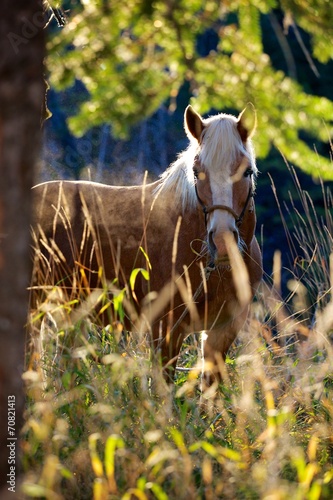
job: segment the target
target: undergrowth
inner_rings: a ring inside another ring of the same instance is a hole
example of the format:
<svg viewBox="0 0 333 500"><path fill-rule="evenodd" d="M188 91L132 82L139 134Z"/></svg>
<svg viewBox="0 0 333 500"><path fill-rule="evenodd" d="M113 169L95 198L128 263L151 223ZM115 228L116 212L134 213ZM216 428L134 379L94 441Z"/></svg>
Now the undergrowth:
<svg viewBox="0 0 333 500"><path fill-rule="evenodd" d="M303 214L294 211L294 234L289 233L296 253L301 256L292 272L289 297L283 302L279 297L279 260L277 254L272 287L263 287L252 307L251 315L222 368L224 383L201 392L200 379L200 342L197 336L188 337L183 347L174 387L165 383L162 370L144 335L128 335L122 330L120 300L117 305L120 316L106 327L100 325L95 305L101 300L84 292L74 303L72 297L59 299L54 289L31 321L35 328L42 322L39 354L29 358L25 378L28 401L22 443L24 475L23 491L26 498L67 499L159 499L249 499L304 500L331 499L333 494L333 353L330 339L333 329L333 301L331 293L333 270L332 239L330 207L326 205L326 219L318 218L311 224L315 211L310 202ZM309 202L306 194L302 193L304 204ZM327 230L320 230L321 223Z"/></svg>

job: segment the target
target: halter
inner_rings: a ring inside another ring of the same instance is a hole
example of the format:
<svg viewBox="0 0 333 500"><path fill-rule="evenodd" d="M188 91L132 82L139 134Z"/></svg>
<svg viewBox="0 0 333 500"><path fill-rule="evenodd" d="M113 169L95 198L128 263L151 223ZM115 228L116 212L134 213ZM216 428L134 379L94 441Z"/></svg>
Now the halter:
<svg viewBox="0 0 333 500"><path fill-rule="evenodd" d="M230 207L226 205L220 204L212 205L207 207L201 199L198 193L197 186L195 183L195 190L198 201L202 208L205 218L205 225L207 228L208 216L211 212L217 210L221 210L225 211L229 213L234 217L237 227L239 227L242 223L249 203L251 198L253 198L253 192L251 184L249 190L243 209L239 215Z"/></svg>
<svg viewBox="0 0 333 500"><path fill-rule="evenodd" d="M208 219L208 215L212 212L216 210L222 210L226 211L231 214L234 218L237 226L238 227L242 224L250 199L253 198L253 193L251 185L242 211L239 216L230 206L220 204L212 205L207 207L203 202L200 197L197 190L197 186L195 184L195 190L198 201L202 208L203 212L205 216L205 226L207 226Z"/></svg>

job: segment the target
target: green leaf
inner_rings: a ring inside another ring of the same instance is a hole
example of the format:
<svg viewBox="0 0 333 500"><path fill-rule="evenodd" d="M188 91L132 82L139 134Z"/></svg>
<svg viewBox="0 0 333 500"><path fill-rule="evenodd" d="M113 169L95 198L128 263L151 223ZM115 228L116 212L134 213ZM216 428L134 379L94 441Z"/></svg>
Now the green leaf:
<svg viewBox="0 0 333 500"><path fill-rule="evenodd" d="M129 279L130 287L131 291L134 292L135 285L136 281L136 279L139 273L142 275L145 280L149 281L149 272L145 269L141 268L137 268L132 271Z"/></svg>

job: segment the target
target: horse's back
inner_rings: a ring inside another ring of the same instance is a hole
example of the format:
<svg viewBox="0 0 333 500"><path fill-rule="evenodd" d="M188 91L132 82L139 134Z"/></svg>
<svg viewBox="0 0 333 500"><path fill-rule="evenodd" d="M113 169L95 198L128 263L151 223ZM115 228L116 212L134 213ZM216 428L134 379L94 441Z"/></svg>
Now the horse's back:
<svg viewBox="0 0 333 500"><path fill-rule="evenodd" d="M103 222L108 222L111 218L115 222L119 219L121 219L121 215L129 205L135 206L139 202L140 196L140 187L120 187L107 185L85 181L51 181L37 185L33 189L34 221L44 224L42 226L54 225L54 220L62 214L69 220L73 221L77 221L85 218L88 212L97 221L102 217L107 219Z"/></svg>
<svg viewBox="0 0 333 500"><path fill-rule="evenodd" d="M35 235L35 242L47 258L54 252L55 262L57 253L60 260L66 263L66 268L71 271L77 263L95 273L102 267L107 279L112 280L117 277L117 252L122 254L124 262L134 260L142 239L142 224L139 225L133 216L126 221L126 216L131 209L136 215L140 208L140 192L139 188L116 187L81 181L52 181L35 186L33 190L33 208L34 217L33 228Z"/></svg>
<svg viewBox="0 0 333 500"><path fill-rule="evenodd" d="M171 253L177 216L154 196L155 183L144 186L114 186L82 181L51 181L33 187L34 221L33 228L36 235L37 243L47 239L41 246L44 254L48 253L46 249L58 249L65 259L69 270L73 269L76 261L95 272L102 267L106 280L113 280L121 274L123 282L128 280L133 269L147 266L147 257L153 265L155 273L151 277L153 286L159 288L170 278L168 269L171 265ZM155 284L154 276L161 282Z"/></svg>

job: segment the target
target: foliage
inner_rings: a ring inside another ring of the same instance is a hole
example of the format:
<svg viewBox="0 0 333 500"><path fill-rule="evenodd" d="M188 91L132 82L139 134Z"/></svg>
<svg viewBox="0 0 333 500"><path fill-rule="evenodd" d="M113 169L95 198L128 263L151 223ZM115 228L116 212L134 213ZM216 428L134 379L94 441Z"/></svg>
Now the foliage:
<svg viewBox="0 0 333 500"><path fill-rule="evenodd" d="M111 123L114 135L125 136L129 131L129 127L156 111L162 103L168 100L170 110L175 109L178 94L185 81L190 86L194 105L198 111L206 113L213 108L220 110L228 108L241 110L248 101L252 101L258 110L259 126L256 143L258 156L265 157L273 145L279 149L289 161L315 176L320 175L324 178L332 178L332 170L328 160L314 152L300 137L301 130L316 139L327 142L331 133L331 117L333 113L333 104L327 99L306 94L298 83L273 66L263 47L261 20L263 16L274 13L277 3L272 0L217 2L213 1L169 2L142 0L128 0L125 4L119 0L113 2L83 0L78 4L74 3L67 25L50 40L48 63L51 82L59 88L69 87L77 79L82 81L89 93L89 99L82 103L78 114L70 118L70 125L75 134L82 134L90 127L104 123ZM281 3L283 9L285 30L296 29L296 23L312 35L313 56L326 63L332 56L332 15L329 2L322 0L313 3L288 1ZM212 36L206 47L199 42L208 34ZM280 26L280 37L285 37ZM321 125L327 123L327 129Z"/></svg>
<svg viewBox="0 0 333 500"><path fill-rule="evenodd" d="M323 1L307 2L306 0L298 1L289 0L285 1L280 2L282 7L287 14L286 22L292 24L295 22L307 32L312 35L313 54L315 58L322 62L326 62L333 57L332 33L333 19L332 11L329 6L329 2Z"/></svg>

